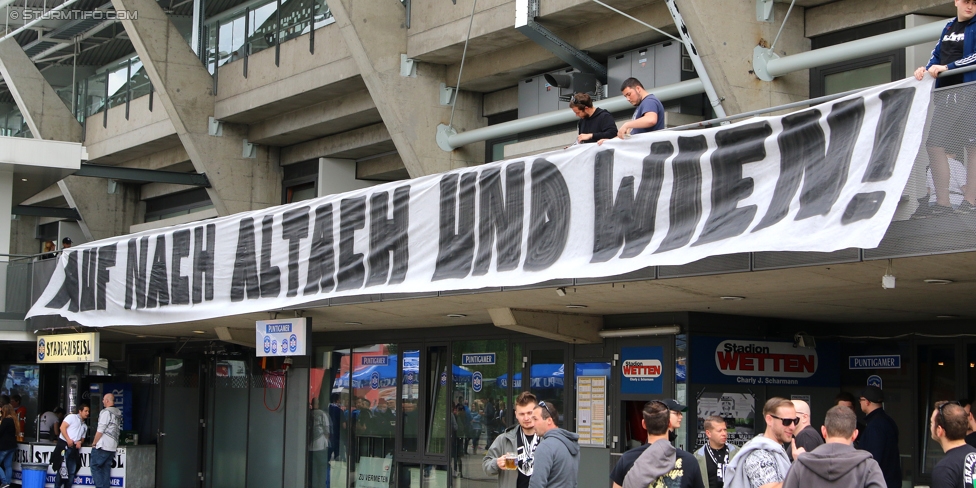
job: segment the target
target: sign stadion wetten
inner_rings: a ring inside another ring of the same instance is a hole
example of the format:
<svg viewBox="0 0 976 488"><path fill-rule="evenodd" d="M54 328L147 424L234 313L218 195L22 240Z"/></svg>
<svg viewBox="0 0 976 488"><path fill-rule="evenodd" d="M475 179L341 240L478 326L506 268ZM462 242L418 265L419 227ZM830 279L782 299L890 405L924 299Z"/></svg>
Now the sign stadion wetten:
<svg viewBox="0 0 976 488"><path fill-rule="evenodd" d="M37 363L90 363L97 362L99 358L99 344L100 338L99 333L79 333L71 334L37 336Z"/></svg>

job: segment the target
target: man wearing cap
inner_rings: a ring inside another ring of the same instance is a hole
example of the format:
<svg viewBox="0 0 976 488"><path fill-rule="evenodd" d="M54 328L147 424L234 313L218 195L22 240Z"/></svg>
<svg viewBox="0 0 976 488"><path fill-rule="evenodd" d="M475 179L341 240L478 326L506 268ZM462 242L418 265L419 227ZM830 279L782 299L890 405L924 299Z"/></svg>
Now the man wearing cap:
<svg viewBox="0 0 976 488"><path fill-rule="evenodd" d="M71 247L72 245L72 239L69 237L64 237L62 240L62 249L67 249Z"/></svg>
<svg viewBox="0 0 976 488"><path fill-rule="evenodd" d="M859 397L860 408L866 415L864 421L866 426L857 448L869 451L881 467L887 487L901 487L902 477L898 444L898 428L894 420L883 409L884 396L882 390L875 386L868 386L860 392Z"/></svg>
<svg viewBox="0 0 976 488"><path fill-rule="evenodd" d="M669 407L670 413L668 432L668 440L673 444L677 438L677 434L676 432L681 426L683 418L683 412L687 410L687 406L681 404L673 399L667 399L662 402Z"/></svg>

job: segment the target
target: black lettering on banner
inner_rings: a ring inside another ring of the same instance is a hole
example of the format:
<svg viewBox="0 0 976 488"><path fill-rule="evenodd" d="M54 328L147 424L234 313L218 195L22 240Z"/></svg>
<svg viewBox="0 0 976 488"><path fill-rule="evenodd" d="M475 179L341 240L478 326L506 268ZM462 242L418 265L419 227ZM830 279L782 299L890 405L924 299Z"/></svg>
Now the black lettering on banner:
<svg viewBox="0 0 976 488"><path fill-rule="evenodd" d="M114 243L110 245L104 246L98 248L98 257L96 283L97 290L96 307L97 310L106 310L106 296L107 292L106 287L110 277L109 268L115 267L117 247Z"/></svg>
<svg viewBox="0 0 976 488"><path fill-rule="evenodd" d="M184 229L173 232L172 241L170 281L171 287L171 303L175 305L184 305L189 303L190 294L189 285L189 277L181 275L180 271L182 259L190 256L191 232L189 229Z"/></svg>
<svg viewBox="0 0 976 488"><path fill-rule="evenodd" d="M192 300L194 304L201 303L204 299L208 301L213 300L214 290L214 269L215 263L214 259L215 249L216 225L211 223L204 226L194 227L194 236L193 269L192 277L193 285ZM204 244L204 234L207 238Z"/></svg>
<svg viewBox="0 0 976 488"><path fill-rule="evenodd" d="M455 173L443 175L440 182L439 227L438 253L435 263L435 268L432 281L455 278L465 278L471 271L475 250L474 224L475 216L476 183L477 175L474 171L459 175Z"/></svg>
<svg viewBox="0 0 976 488"><path fill-rule="evenodd" d="M299 280L299 252L301 239L307 238L309 230L309 215L310 207L305 206L295 209L286 211L283 216L282 229L282 235L284 239L288 241L288 286L287 297L293 297L297 295Z"/></svg>
<svg viewBox="0 0 976 488"><path fill-rule="evenodd" d="M410 186L402 186L394 189L393 204L393 219L387 219L389 194L385 192L377 192L370 197L369 274L366 286L372 286L382 284L396 284L404 281L408 266L409 254L408 238ZM392 273L391 269L391 253L392 255Z"/></svg>
<svg viewBox="0 0 976 488"><path fill-rule="evenodd" d="M892 176L897 157L900 151L916 88L903 88L887 90L879 94L882 106L874 141L872 156L862 182L872 182L885 181Z"/></svg>
<svg viewBox="0 0 976 488"><path fill-rule="evenodd" d="M269 297L278 297L281 287L281 273L279 267L271 265L272 248L273 224L274 216L268 215L263 218L262 225L262 240L260 264L260 295L262 298Z"/></svg>
<svg viewBox="0 0 976 488"><path fill-rule="evenodd" d="M763 160L766 156L765 141L772 133L772 128L766 121L719 131L715 135L716 149L711 155L712 181L711 186L712 200L711 210L698 240L692 246L704 244L737 236L746 231L756 215L757 208L754 204L739 208L737 203L753 194L754 182L752 178L742 178L742 169L745 164Z"/></svg>
<svg viewBox="0 0 976 488"><path fill-rule="evenodd" d="M243 218L239 224L239 234L231 286L231 301L241 301L245 299L255 299L260 297L260 286L258 280L257 262L255 245L254 224L253 218Z"/></svg>
<svg viewBox="0 0 976 488"><path fill-rule="evenodd" d="M335 258L333 228L333 219L332 204L325 204L316 208L311 247L305 288L303 294L307 295L322 292L331 292L335 285L333 276L335 272Z"/></svg>
<svg viewBox="0 0 976 488"><path fill-rule="evenodd" d="M67 252L67 263L64 268L64 278L56 295L50 300L46 306L47 308L60 309L67 303L69 312L76 312L79 310L78 295L78 261L77 257L79 253L77 252Z"/></svg>
<svg viewBox="0 0 976 488"><path fill-rule="evenodd" d="M485 168L479 175L479 218L477 255L472 275L479 276L486 274L491 265L493 246L497 252L496 271L509 271L517 268L521 258L521 248L523 232L524 206L524 162L509 163L505 168L505 189L503 194L500 167ZM494 241L498 239L496 248Z"/></svg>
<svg viewBox="0 0 976 488"><path fill-rule="evenodd" d="M678 137L678 152L672 161L673 183L669 210L670 222L668 232L655 254L683 247L689 243L702 216L702 204L701 199L702 181L701 156L707 151L707 142L704 136Z"/></svg>
<svg viewBox="0 0 976 488"><path fill-rule="evenodd" d="M650 154L644 158L643 163L641 181L635 199L634 188L634 176L622 177L615 200L613 194L614 150L605 150L597 154L594 167L594 242L593 255L590 262L605 262L613 258L623 245L624 250L620 258L631 258L642 253L653 237L658 202L663 184L664 174L664 162L673 154L673 146L669 141L653 143L650 148Z"/></svg>
<svg viewBox="0 0 976 488"><path fill-rule="evenodd" d="M826 119L831 129L830 147L826 146L826 137L820 125L821 113L817 110L810 110L787 116L782 119L783 129L778 138L780 153L780 173L769 209L752 233L775 224L788 215L789 205L803 181L800 197L800 207L795 220L800 220L814 216L827 214L835 203L846 181L850 162L864 116L864 106L862 98L835 103Z"/></svg>
<svg viewBox="0 0 976 488"><path fill-rule="evenodd" d="M876 191L868 193L859 193L854 196L846 208L841 220L842 225L846 225L858 221L872 218L880 208L887 194L883 191Z"/></svg>
<svg viewBox="0 0 976 488"><path fill-rule="evenodd" d="M148 288L146 307L151 308L165 306L169 304L169 287L167 278L166 245L165 235L158 235L156 238L155 250Z"/></svg>
<svg viewBox="0 0 976 488"><path fill-rule="evenodd" d="M363 253L354 253L355 231L365 229L366 209L366 196L348 199L342 199L340 203L340 220L339 225L340 229L339 244L339 267L337 277L339 291L362 288L365 277L365 266L363 260Z"/></svg>
<svg viewBox="0 0 976 488"><path fill-rule="evenodd" d="M95 309L96 283L97 249L87 249L82 252L82 273L81 288L80 311L84 312Z"/></svg>
<svg viewBox="0 0 976 488"><path fill-rule="evenodd" d="M149 237L146 236L138 239L134 238L128 240L127 255L125 309L129 310L133 308L140 309L145 308L146 304L146 293L148 249Z"/></svg>
<svg viewBox="0 0 976 488"><path fill-rule="evenodd" d="M862 182L873 182L884 181L891 178L903 140L904 134L915 93L915 88L885 90L878 96L883 104L876 131L872 156ZM886 195L883 191L859 193L853 197L846 208L841 220L843 225L871 218L879 211Z"/></svg>
<svg viewBox="0 0 976 488"><path fill-rule="evenodd" d="M546 269L558 260L564 249L568 238L571 219L571 200L568 187L564 178L557 166L544 159L535 159L531 169L531 204L526 259L523 268L528 271L538 271Z"/></svg>

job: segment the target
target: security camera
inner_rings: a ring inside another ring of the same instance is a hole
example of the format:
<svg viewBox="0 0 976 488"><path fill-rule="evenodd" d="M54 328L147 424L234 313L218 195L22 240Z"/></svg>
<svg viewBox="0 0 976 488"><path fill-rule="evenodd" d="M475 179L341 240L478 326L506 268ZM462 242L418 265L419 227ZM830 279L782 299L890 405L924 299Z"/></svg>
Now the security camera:
<svg viewBox="0 0 976 488"><path fill-rule="evenodd" d="M816 343L814 337L804 332L800 332L795 334L793 348L816 348Z"/></svg>

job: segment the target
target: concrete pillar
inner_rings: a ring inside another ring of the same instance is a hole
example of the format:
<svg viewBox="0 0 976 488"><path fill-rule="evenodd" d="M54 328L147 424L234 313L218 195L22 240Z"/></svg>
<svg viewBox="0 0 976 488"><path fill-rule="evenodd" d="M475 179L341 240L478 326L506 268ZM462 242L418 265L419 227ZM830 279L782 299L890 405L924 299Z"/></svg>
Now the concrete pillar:
<svg viewBox="0 0 976 488"><path fill-rule="evenodd" d="M138 19L123 19L122 23L144 65L156 91L155 95L168 114L173 125L196 170L207 175L213 187L207 190L219 216L280 204L280 170L272 160L266 147L246 147L247 126L224 123L217 135L211 136L208 131L209 121L214 114L213 79L164 12L154 0L112 0L116 10L139 11Z"/></svg>
<svg viewBox="0 0 976 488"><path fill-rule="evenodd" d="M82 142L82 126L74 117L71 112L26 54L14 38L9 38L0 42L0 72L29 127L34 138L71 142Z"/></svg>
<svg viewBox="0 0 976 488"><path fill-rule="evenodd" d="M405 10L398 0L338 0L330 3L330 8L345 41L410 176L415 177L432 174L483 162L484 158L484 143L470 145L450 153L440 150L435 141L436 126L450 122L451 106L440 104L439 90L441 82L451 86L457 81L445 79L446 67L416 61L416 73L401 77L401 54L407 53L407 30L405 26ZM459 132L485 126L481 111L481 95L462 91L459 95L453 125Z"/></svg>
<svg viewBox="0 0 976 488"><path fill-rule="evenodd" d="M789 4L775 3L774 22L757 21L755 8L745 8L745 4L738 0L683 0L678 4L690 34L719 96L724 98L723 106L730 115L802 100L809 98L809 78L807 70L789 74L770 82L760 81L752 72L752 53L755 46L761 45L769 47L783 22ZM775 52L782 56L810 50L810 42L804 35L804 7L795 6L775 47ZM730 35L730 26L734 26L734 35Z"/></svg>
<svg viewBox="0 0 976 488"><path fill-rule="evenodd" d="M97 240L127 234L131 225L136 224L136 213L139 208L138 191L130 185L118 183L115 187L115 193L108 193L110 179L70 176L58 183L69 206L77 209L82 218L79 225L88 240Z"/></svg>
<svg viewBox="0 0 976 488"><path fill-rule="evenodd" d="M11 218L13 186L13 172L10 170L4 170L0 169L0 312L6 312L6 306L7 264L8 258L6 255L10 253Z"/></svg>

